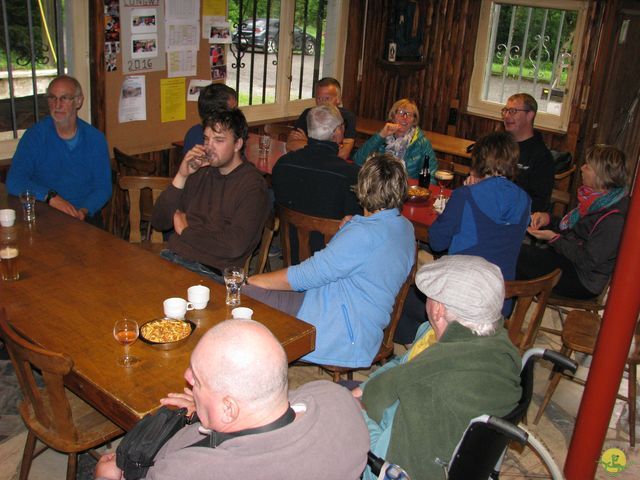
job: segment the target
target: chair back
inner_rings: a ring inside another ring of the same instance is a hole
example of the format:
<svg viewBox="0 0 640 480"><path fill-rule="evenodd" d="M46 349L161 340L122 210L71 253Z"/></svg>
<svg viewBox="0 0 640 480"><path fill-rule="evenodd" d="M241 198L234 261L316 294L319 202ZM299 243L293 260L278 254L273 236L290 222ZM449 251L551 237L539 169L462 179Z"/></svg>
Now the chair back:
<svg viewBox="0 0 640 480"><path fill-rule="evenodd" d="M167 177L129 176L124 176L119 178L119 185L122 190L128 191L130 204L129 215L130 230L129 239L130 243L142 243L142 239L140 227L142 211L141 202L141 193L146 189L151 191L152 202L151 207L153 206L160 195L171 183L172 179ZM162 243L163 240L161 232L155 232L151 233L151 228L149 227L144 239L146 241L151 240L151 243Z"/></svg>
<svg viewBox="0 0 640 480"><path fill-rule="evenodd" d="M264 272L269 256L269 251L274 235L278 231L280 222L278 217L271 211L265 223L258 251L258 262L255 274L260 274ZM244 267L245 273L248 273L251 261L255 253L255 252L246 259Z"/></svg>
<svg viewBox="0 0 640 480"><path fill-rule="evenodd" d="M505 298L514 298L515 302L513 311L506 323L510 339L522 353L533 346L536 337L546 308L547 302L553 288L558 282L562 273L560 269L555 269L554 271L546 275L531 280L511 281L505 281ZM538 301L530 316L528 324L524 327L527 314L534 299Z"/></svg>
<svg viewBox="0 0 640 480"><path fill-rule="evenodd" d="M79 435L73 421L71 407L65 393L63 377L69 373L74 365L71 358L65 354L50 352L27 341L17 334L13 327L9 324L5 309L0 309L0 332L9 353L24 399L20 408L25 424L31 416L29 428L37 432L48 432L58 437L64 442L75 443ZM45 387L40 387L34 375L33 369L40 370ZM28 414L29 410L33 410L33 416Z"/></svg>
<svg viewBox="0 0 640 480"><path fill-rule="evenodd" d="M156 165L154 161L131 156L127 154L115 147L113 149L117 172L122 176L128 176L132 175L141 176L150 176L156 174Z"/></svg>
<svg viewBox="0 0 640 480"><path fill-rule="evenodd" d="M408 276L396 296L389 323L383 332L383 339L379 350L372 363L373 364L385 360L393 354L394 350L394 338L396 330L403 312L404 306L410 287L415 281L415 276L417 268L417 258Z"/></svg>
<svg viewBox="0 0 640 480"><path fill-rule="evenodd" d="M311 256L312 252L310 241L312 232L318 232L323 236L325 244L329 242L333 236L339 229L341 220L331 219L312 216L301 213L282 206L278 206L277 210L280 221L281 229L281 238L283 254L283 263L285 267L292 266L292 248L291 235L293 231L291 227L295 227L295 231L298 239L298 256L300 263Z"/></svg>

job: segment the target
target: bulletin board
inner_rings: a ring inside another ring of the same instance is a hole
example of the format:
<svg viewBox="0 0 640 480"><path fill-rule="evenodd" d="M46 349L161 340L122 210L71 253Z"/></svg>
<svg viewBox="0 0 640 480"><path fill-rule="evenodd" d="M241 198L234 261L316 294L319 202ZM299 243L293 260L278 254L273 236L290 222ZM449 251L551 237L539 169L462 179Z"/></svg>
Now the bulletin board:
<svg viewBox="0 0 640 480"><path fill-rule="evenodd" d="M157 8L165 4L164 0L104 0L105 38L105 64L94 68L104 68L105 132L111 153L114 146L129 154L152 152L171 148L173 142L182 140L187 130L200 121L197 109L197 101L186 101L186 115L184 120L162 121L161 114L161 85L168 80L173 83L183 81L185 91L189 89L190 80L198 79L211 81L212 74L209 39L199 31L199 48L196 54L196 76L168 78L164 39L157 38L156 43L149 43L152 49L157 47L162 55L162 63L157 62L155 58L139 55L138 70L125 73L129 70L123 62L131 63L131 55L123 55L123 50L131 47L131 37L130 33L125 37L122 31L118 6L122 7L123 3L135 4L136 8ZM130 76L142 76L144 80L144 92L146 107L146 120L121 122L119 116L121 94L125 83ZM202 27L202 10L215 3L217 9L216 14L223 11L226 16L226 2L222 0L200 0L198 4L201 11L199 17ZM153 35L142 32L142 39ZM163 69L159 70L157 65L163 65ZM137 17L136 22L142 21ZM151 68L146 69L147 63Z"/></svg>

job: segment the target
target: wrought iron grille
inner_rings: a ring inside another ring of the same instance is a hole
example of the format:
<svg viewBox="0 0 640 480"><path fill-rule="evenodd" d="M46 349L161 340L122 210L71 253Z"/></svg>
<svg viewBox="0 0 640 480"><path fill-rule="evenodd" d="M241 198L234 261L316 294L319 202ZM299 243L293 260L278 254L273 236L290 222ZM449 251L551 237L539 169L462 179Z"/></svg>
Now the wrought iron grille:
<svg viewBox="0 0 640 480"><path fill-rule="evenodd" d="M0 54L0 132L6 132L4 139L17 138L19 130L26 129L47 113L45 91L51 77L64 72L65 61L63 35L63 9L62 0L0 0L1 15L0 36L2 47Z"/></svg>
<svg viewBox="0 0 640 480"><path fill-rule="evenodd" d="M227 82L238 92L241 105L250 105L275 103L277 70L281 65L279 51L281 1L277 0L229 0L229 15L234 32L230 49L229 72ZM293 62L289 79L291 83L289 100L313 97L313 84L320 76L323 51L323 35L326 13L326 0L295 0L295 18L293 32L288 32L292 37Z"/></svg>
<svg viewBox="0 0 640 480"><path fill-rule="evenodd" d="M483 94L483 99L503 104L510 95L519 92L526 92L538 99L539 109L548 113L559 115L574 57L573 44L578 15L577 11L510 5L496 3L493 7L492 23L490 34L490 51L487 57Z"/></svg>

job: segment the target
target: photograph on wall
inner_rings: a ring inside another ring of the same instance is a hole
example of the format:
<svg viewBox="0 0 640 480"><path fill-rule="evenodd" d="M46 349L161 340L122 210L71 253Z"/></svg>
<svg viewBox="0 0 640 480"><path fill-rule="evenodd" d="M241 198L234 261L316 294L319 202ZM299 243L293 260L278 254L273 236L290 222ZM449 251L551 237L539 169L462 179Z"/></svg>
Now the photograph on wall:
<svg viewBox="0 0 640 480"><path fill-rule="evenodd" d="M212 75L211 77L213 81L217 81L226 80L227 74L227 68L226 64L221 66L213 66L211 67Z"/></svg>
<svg viewBox="0 0 640 480"><path fill-rule="evenodd" d="M104 13L106 17L106 15L113 16L119 16L119 4L118 0L105 0L104 3Z"/></svg>
<svg viewBox="0 0 640 480"><path fill-rule="evenodd" d="M216 22L210 25L209 32L209 43L224 44L231 43L231 38L229 22L224 21L222 22Z"/></svg>
<svg viewBox="0 0 640 480"><path fill-rule="evenodd" d="M105 67L107 72L117 71L117 58L115 53L105 54Z"/></svg>
<svg viewBox="0 0 640 480"><path fill-rule="evenodd" d="M226 64L225 59L225 46L220 44L215 44L210 46L210 56L211 66L221 66Z"/></svg>
<svg viewBox="0 0 640 480"><path fill-rule="evenodd" d="M198 101L200 91L212 83L210 80L193 79L189 81L187 93L187 101L194 101L192 102Z"/></svg>
<svg viewBox="0 0 640 480"><path fill-rule="evenodd" d="M157 31L157 10L152 8L150 9L133 9L131 12L131 33L135 34L152 33Z"/></svg>
<svg viewBox="0 0 640 480"><path fill-rule="evenodd" d="M120 24L119 17L113 16L105 16L105 42L111 42L120 40Z"/></svg>
<svg viewBox="0 0 640 480"><path fill-rule="evenodd" d="M158 39L156 34L146 34L142 35L131 35L131 58L135 59L144 58L152 58L158 56Z"/></svg>

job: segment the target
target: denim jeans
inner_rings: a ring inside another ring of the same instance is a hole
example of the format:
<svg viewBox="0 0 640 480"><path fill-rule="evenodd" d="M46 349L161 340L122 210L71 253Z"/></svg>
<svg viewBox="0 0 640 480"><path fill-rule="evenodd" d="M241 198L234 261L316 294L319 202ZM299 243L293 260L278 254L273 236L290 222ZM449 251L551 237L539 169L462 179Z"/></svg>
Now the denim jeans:
<svg viewBox="0 0 640 480"><path fill-rule="evenodd" d="M198 262L185 259L168 249L165 249L160 252L160 256L189 270L212 279L218 283L224 284L224 278Z"/></svg>

